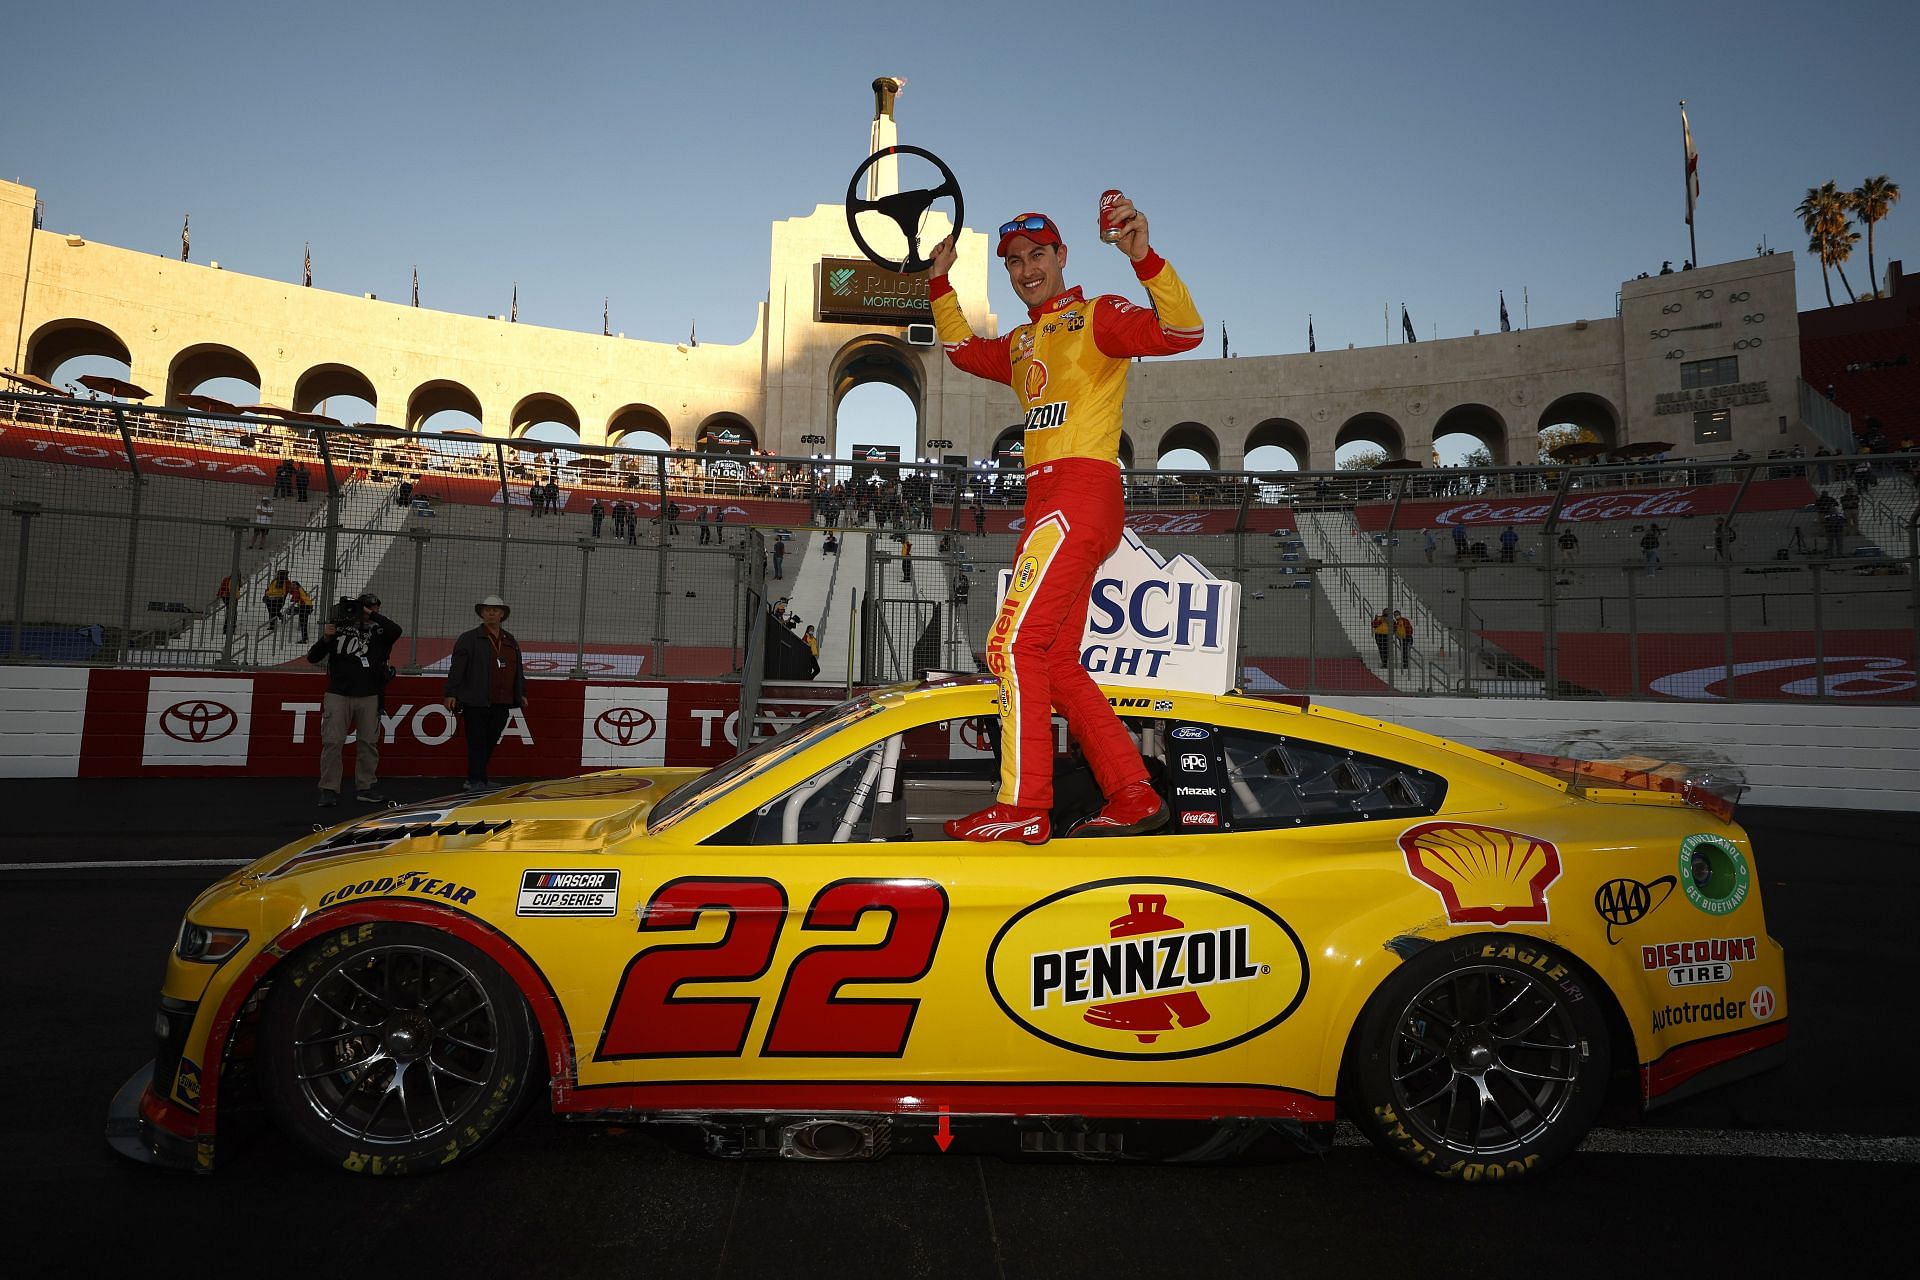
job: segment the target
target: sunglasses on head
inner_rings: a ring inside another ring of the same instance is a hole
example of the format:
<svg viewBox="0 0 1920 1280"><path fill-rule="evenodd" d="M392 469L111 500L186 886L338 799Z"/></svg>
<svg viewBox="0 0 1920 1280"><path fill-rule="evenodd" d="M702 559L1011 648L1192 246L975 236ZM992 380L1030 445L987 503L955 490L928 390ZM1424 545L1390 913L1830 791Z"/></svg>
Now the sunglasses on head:
<svg viewBox="0 0 1920 1280"><path fill-rule="evenodd" d="M1003 237L1020 232L1050 229L1051 224L1046 217L1038 215L1029 215L1002 224L999 229L999 235Z"/></svg>

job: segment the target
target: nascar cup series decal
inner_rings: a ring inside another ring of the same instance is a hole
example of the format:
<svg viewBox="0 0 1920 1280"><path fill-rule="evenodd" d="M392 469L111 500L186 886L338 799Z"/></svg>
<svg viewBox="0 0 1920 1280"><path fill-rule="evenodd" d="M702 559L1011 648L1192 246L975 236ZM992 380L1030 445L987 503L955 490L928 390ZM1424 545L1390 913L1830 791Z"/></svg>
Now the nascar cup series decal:
<svg viewBox="0 0 1920 1280"><path fill-rule="evenodd" d="M523 872L516 907L517 916L612 917L616 915L620 875L618 870L527 869Z"/></svg>
<svg viewBox="0 0 1920 1280"><path fill-rule="evenodd" d="M1546 891L1563 871L1559 853L1551 842L1519 833L1473 824L1430 822L1411 827L1398 838L1410 874L1439 894L1449 923L1504 925L1517 922L1546 923L1550 919Z"/></svg>
<svg viewBox="0 0 1920 1280"><path fill-rule="evenodd" d="M1744 903L1750 888L1750 868L1742 853L1726 840L1712 834L1696 834L1683 839L1679 855L1679 877L1689 902L1702 912L1716 916L1729 915Z"/></svg>
<svg viewBox="0 0 1920 1280"><path fill-rule="evenodd" d="M1001 929L987 955L987 975L991 991L1006 1016L1043 1041L1081 1054L1115 1059L1176 1059L1218 1052L1265 1033L1291 1015L1305 997L1308 981L1307 953L1293 929L1265 906L1225 889L1196 881L1114 879L1065 889L1019 912Z"/></svg>

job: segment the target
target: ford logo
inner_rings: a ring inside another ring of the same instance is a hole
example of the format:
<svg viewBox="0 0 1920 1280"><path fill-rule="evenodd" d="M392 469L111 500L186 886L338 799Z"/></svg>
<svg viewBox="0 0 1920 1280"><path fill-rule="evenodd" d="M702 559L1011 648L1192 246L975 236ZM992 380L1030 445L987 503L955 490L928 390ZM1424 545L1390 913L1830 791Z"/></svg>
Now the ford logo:
<svg viewBox="0 0 1920 1280"><path fill-rule="evenodd" d="M1210 735L1210 731L1203 727L1191 725L1182 725L1171 730L1170 736L1175 739L1189 741L1207 739Z"/></svg>

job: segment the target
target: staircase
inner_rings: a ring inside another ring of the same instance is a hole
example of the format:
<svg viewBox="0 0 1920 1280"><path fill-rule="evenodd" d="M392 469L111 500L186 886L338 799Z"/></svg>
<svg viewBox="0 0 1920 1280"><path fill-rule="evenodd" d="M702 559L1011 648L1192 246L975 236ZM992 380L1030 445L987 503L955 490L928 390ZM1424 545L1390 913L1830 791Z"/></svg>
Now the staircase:
<svg viewBox="0 0 1920 1280"><path fill-rule="evenodd" d="M1465 649L1455 630L1443 623L1390 567L1384 550L1359 530L1350 510L1294 510L1296 523L1311 555L1322 562L1316 581L1331 604L1344 634L1372 668L1378 656L1371 620L1386 607L1398 608L1414 625L1415 645L1407 670L1401 668L1397 643L1392 649L1393 661L1379 676L1399 692L1446 692L1464 688L1467 683ZM1365 586L1349 566L1355 561L1365 563Z"/></svg>

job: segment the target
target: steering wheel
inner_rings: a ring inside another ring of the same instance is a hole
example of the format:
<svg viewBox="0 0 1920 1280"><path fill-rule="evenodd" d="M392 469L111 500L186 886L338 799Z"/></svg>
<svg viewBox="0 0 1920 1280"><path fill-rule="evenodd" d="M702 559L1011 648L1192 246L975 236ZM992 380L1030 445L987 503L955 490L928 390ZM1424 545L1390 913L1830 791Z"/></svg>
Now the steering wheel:
<svg viewBox="0 0 1920 1280"><path fill-rule="evenodd" d="M920 220L936 200L950 195L954 201L953 225L956 231L964 225L964 204L957 179L945 162L929 151L911 145L895 145L874 153L857 168L850 181L845 202L848 227L857 246L870 261L889 270L906 273L925 271L932 260L921 257L918 237ZM936 188L901 191L870 201L859 194L861 180L870 168L883 158L897 154L916 155L930 162L940 170L944 181ZM875 210L892 220L901 229L909 248L909 256L903 260L889 259L878 254L863 237L857 224L857 214Z"/></svg>

